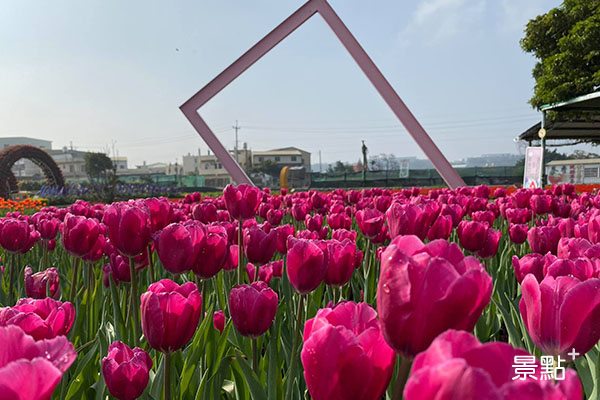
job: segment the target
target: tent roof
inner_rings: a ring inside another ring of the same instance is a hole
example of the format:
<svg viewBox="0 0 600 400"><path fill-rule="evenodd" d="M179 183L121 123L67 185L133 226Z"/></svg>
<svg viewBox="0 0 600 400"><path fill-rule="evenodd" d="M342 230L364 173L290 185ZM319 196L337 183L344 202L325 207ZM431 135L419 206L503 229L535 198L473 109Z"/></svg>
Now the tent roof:
<svg viewBox="0 0 600 400"><path fill-rule="evenodd" d="M539 109L543 111L600 111L600 91L580 96L561 102L550 104L542 105Z"/></svg>
<svg viewBox="0 0 600 400"><path fill-rule="evenodd" d="M546 141L551 140L572 140L578 142L583 142L600 143L600 115L596 115L586 120L581 119L569 121L548 121L546 125ZM518 140L530 141L539 140L538 133L541 127L541 121L528 129L518 136Z"/></svg>

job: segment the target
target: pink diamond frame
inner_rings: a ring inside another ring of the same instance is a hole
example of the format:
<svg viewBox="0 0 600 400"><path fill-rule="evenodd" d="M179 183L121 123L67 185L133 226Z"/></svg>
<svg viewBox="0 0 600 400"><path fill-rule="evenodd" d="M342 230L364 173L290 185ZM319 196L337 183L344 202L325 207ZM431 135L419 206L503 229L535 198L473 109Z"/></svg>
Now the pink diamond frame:
<svg viewBox="0 0 600 400"><path fill-rule="evenodd" d="M442 153L390 84L340 18L326 0L309 0L211 81L181 106L180 109L198 133L204 140L237 184L252 184L251 180L232 156L222 144L199 114L198 110L218 93L310 18L317 13L322 17L399 120L428 158L449 187L454 188L466 185L463 180Z"/></svg>

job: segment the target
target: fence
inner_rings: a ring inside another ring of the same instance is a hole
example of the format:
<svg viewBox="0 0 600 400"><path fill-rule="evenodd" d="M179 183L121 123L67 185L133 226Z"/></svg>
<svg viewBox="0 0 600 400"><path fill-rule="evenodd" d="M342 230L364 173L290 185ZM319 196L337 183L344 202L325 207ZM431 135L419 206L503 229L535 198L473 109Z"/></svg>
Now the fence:
<svg viewBox="0 0 600 400"><path fill-rule="evenodd" d="M356 187L407 187L418 186L422 187L433 186L442 186L446 184L435 169L414 169L409 171L408 177L401 177L401 171L397 170L383 171L367 171L364 178L362 172L342 173L311 173L311 188ZM474 167L470 168L456 168L456 170L468 186L483 184L492 185L509 185L522 183L523 175L522 169L514 167Z"/></svg>

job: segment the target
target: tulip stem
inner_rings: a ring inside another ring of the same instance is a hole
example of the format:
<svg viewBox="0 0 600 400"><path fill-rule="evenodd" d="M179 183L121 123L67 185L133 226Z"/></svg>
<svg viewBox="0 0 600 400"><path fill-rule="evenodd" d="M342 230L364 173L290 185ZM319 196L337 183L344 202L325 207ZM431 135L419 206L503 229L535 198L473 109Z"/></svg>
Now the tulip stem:
<svg viewBox="0 0 600 400"><path fill-rule="evenodd" d="M134 342L135 346L139 346L138 324L139 326L138 319L139 311L139 307L137 307L137 281L134 258L130 256L130 276L131 280L130 295L130 311L132 315L133 321L133 326Z"/></svg>
<svg viewBox="0 0 600 400"><path fill-rule="evenodd" d="M76 292L78 269L78 264L79 258L77 257L73 257L72 273L71 278L71 282L69 300L72 303L74 303L75 296Z"/></svg>
<svg viewBox="0 0 600 400"><path fill-rule="evenodd" d="M293 343L291 355L289 364L290 372L287 378L287 382L286 399L292 399L292 393L293 383L295 379L296 366L297 362L297 351L301 327L302 321L303 307L304 299L306 295L301 294L299 299L297 313L297 317L295 329L295 333Z"/></svg>
<svg viewBox="0 0 600 400"><path fill-rule="evenodd" d="M243 269L243 243L242 226L243 224L241 218L238 222L238 285L241 285L243 282L242 267Z"/></svg>
<svg viewBox="0 0 600 400"><path fill-rule="evenodd" d="M393 395L392 396L392 400L403 400L403 394L405 385L408 378L412 363L411 359L405 357L399 356L400 360L400 364L396 381L394 385Z"/></svg>
<svg viewBox="0 0 600 400"><path fill-rule="evenodd" d="M259 374L259 362L258 347L257 343L258 339L256 338L252 338L252 352L253 356L252 361L252 366L254 371L258 378Z"/></svg>
<svg viewBox="0 0 600 400"><path fill-rule="evenodd" d="M150 270L150 276L151 282L155 282L156 281L154 269L153 254L151 245L148 245L148 259Z"/></svg>
<svg viewBox="0 0 600 400"><path fill-rule="evenodd" d="M11 256L10 276L9 281L7 305L11 305L14 303L13 296L14 292L15 270L17 268L16 263L16 255L13 253Z"/></svg>
<svg viewBox="0 0 600 400"><path fill-rule="evenodd" d="M365 250L364 261L364 275L365 279L364 292L364 301L369 302L371 293L370 286L371 281L370 277L371 273L370 269L371 269L370 255L371 249L371 240L367 238L367 245Z"/></svg>
<svg viewBox="0 0 600 400"><path fill-rule="evenodd" d="M164 374L164 383L163 387L164 395L164 400L170 400L171 398L171 354L169 353L165 353L164 355L165 359Z"/></svg>

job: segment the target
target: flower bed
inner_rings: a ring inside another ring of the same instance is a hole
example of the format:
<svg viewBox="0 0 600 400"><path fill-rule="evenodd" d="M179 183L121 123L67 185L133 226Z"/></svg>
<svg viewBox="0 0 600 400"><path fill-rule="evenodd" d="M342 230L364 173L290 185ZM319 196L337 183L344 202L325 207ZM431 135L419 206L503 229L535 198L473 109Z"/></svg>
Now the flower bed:
<svg viewBox="0 0 600 400"><path fill-rule="evenodd" d="M472 188L392 191L380 189L272 194L268 191L242 185L228 186L218 198L189 194L184 199L148 198L107 204L78 201L66 208L44 207L32 215L12 211L0 220L0 241L2 262L0 287L0 399L103 399L110 395L118 399L307 399L522 399L576 399L598 397L600 288L600 197L565 184L548 190L510 190L481 186Z"/></svg>

